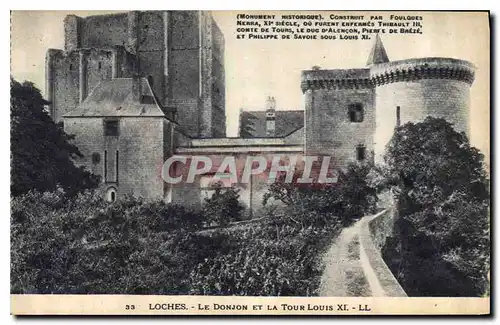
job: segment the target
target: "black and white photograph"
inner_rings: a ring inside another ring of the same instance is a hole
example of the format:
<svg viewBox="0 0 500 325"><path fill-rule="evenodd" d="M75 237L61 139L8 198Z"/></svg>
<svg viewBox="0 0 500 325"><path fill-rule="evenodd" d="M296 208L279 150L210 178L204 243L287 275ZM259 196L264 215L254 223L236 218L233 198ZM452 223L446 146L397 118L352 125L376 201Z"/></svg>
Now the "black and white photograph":
<svg viewBox="0 0 500 325"><path fill-rule="evenodd" d="M94 314L149 315L354 315L387 314L490 314L490 192L490 16L488 11L197 11L193 10L97 11L15 11L11 11L10 137L10 287L12 315Z"/></svg>

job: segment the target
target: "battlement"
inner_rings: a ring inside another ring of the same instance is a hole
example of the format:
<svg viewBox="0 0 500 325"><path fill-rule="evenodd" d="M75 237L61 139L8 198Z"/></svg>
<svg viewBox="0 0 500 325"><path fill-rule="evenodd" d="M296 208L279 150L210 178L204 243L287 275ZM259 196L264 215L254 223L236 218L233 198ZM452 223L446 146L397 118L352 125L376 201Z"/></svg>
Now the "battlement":
<svg viewBox="0 0 500 325"><path fill-rule="evenodd" d="M370 69L332 69L330 70L308 70L302 71L301 80L301 88L303 92L308 90L323 89L344 89L367 88L372 87L370 80Z"/></svg>
<svg viewBox="0 0 500 325"><path fill-rule="evenodd" d="M376 86L396 82L405 82L423 79L449 79L463 81L472 84L474 80L475 70L475 66L471 63L467 61L457 59L433 57L435 58L422 58L402 60L373 65L370 70L370 78L373 85Z"/></svg>
<svg viewBox="0 0 500 325"><path fill-rule="evenodd" d="M347 89L370 88L394 82L406 82L424 79L448 79L462 81L472 85L475 74L475 66L471 63L467 61L457 59L433 57L435 58L416 58L376 64L366 69L344 69L322 70L308 70L302 71L301 86L302 91L321 89Z"/></svg>

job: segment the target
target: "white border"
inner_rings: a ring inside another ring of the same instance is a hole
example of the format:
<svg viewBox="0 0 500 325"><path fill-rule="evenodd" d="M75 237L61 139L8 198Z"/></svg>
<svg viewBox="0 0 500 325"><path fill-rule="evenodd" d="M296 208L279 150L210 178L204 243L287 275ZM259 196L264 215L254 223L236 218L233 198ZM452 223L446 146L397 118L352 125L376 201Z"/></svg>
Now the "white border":
<svg viewBox="0 0 500 325"><path fill-rule="evenodd" d="M468 1L442 1L430 0L408 1L395 0L385 1L357 1L353 0L338 2L324 0L304 1L281 1L257 0L241 2L229 1L213 1L209 2L200 0L166 1L136 1L124 0L113 2L107 2L100 0L88 0L80 2L56 1L51 0L45 1L24 0L17 2L4 1L1 5L9 8L2 8L0 16L1 20L0 39L2 46L1 75L5 76L2 80L2 104L0 123L0 150L1 154L0 167L0 205L2 222L1 233L2 270L1 285L1 303L0 324L12 324L16 319L9 315L10 272L8 267L10 263L9 213L10 209L9 190L10 156L9 129L9 90L10 79L6 79L8 70L10 75L10 46L10 10L52 10L56 9L75 10L100 10L163 9L178 10L182 9L203 10L248 10L252 9L269 10L418 10L491 10L493 15L499 13L499 2L482 0ZM79 323L89 321L98 324L104 324L113 323L120 324L124 322L136 324L146 321L157 321L180 322L182 319L147 319L141 318L129 319L121 318L105 319L67 319L48 318L50 319L25 319L22 323L29 324L39 321L50 323ZM322 318L322 320L335 323L376 321L377 322L424 322L428 319L372 319L366 318L360 319ZM446 323L465 322L469 324L491 322L494 319L476 319L464 318L442 319L438 321ZM293 319L254 319L250 320L239 318L238 321L251 322L289 322ZM204 319L209 322L234 321L235 319L222 318L212 319ZM498 83L491 81L494 86L491 93L499 93ZM498 111L495 115L495 125L500 125ZM494 233L498 233L499 221L496 219ZM495 240L494 252L498 251L498 240ZM495 140L495 151L498 151L500 144ZM492 57L492 62L497 61L498 53L494 51L496 57ZM494 80L498 72L498 66L495 65ZM494 299L494 311L499 299ZM189 320L196 323L201 320L198 318ZM498 160L491 168L496 170ZM497 193L494 192L494 199L497 200ZM493 127L491 137L495 136ZM309 321L305 319L296 319L300 321ZM493 287L493 296L496 292ZM497 47L494 42L492 46Z"/></svg>

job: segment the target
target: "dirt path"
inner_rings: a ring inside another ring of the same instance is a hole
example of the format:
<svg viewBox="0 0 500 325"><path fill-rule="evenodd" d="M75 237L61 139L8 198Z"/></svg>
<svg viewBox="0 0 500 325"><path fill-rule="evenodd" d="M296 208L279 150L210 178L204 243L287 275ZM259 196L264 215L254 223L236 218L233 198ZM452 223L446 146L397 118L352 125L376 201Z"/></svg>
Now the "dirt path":
<svg viewBox="0 0 500 325"><path fill-rule="evenodd" d="M344 229L324 257L325 270L322 276L319 295L322 296L355 296L359 297L374 296L386 296L366 255L363 244L367 239L361 231L374 216L367 216L358 221L351 226Z"/></svg>

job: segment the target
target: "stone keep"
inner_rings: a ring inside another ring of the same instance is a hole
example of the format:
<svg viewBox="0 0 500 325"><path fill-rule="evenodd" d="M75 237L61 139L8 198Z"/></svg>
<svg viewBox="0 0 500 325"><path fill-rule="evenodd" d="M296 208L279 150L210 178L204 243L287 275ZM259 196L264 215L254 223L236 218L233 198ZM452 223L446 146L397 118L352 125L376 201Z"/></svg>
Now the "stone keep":
<svg viewBox="0 0 500 325"><path fill-rule="evenodd" d="M303 71L301 87L305 97L305 150L307 154L330 154L339 166L345 166L348 162L367 158L380 161L386 146L392 136L395 127L411 121L416 122L431 116L443 118L452 123L457 131L469 132L469 113L470 87L474 79L474 67L470 62L449 58L426 58L410 59L391 62L378 35L369 57L366 68L326 70L317 69Z"/></svg>
<svg viewBox="0 0 500 325"><path fill-rule="evenodd" d="M81 17L70 15L64 19L65 43L64 50L49 49L46 56L46 96L51 103L49 110L54 120L59 122L64 114L75 109L101 81L116 78L130 78L135 75L147 77L160 104L165 107L175 107L176 120L191 137L225 137L225 114L224 37L209 12L193 11L150 11L140 12L134 11L126 13Z"/></svg>

